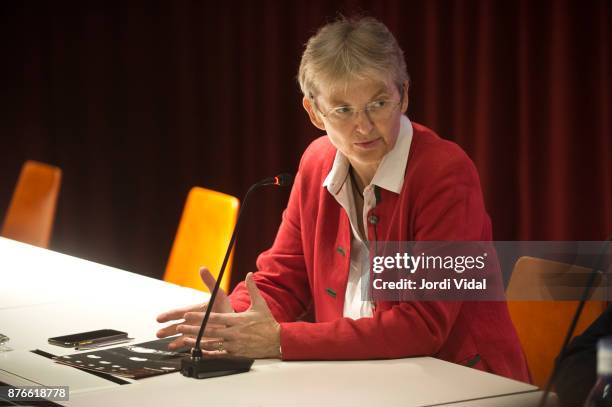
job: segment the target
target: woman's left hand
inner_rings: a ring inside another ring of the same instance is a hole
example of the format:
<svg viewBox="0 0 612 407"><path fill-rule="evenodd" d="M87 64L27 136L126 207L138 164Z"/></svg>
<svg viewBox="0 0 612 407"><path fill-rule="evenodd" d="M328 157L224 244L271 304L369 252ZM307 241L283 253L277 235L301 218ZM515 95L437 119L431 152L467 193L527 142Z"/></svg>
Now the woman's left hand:
<svg viewBox="0 0 612 407"><path fill-rule="evenodd" d="M253 273L248 273L245 281L251 302L249 309L240 313L211 313L208 322L214 326L206 329L206 338L201 341L202 349L211 349L211 338L216 338L217 342L212 348L223 351L230 355L252 358L280 358L280 324L276 321L253 279ZM183 342L188 346L195 346L195 340L200 326L186 325L179 325L176 330L186 336ZM200 312L187 312L184 320L201 320L202 316Z"/></svg>

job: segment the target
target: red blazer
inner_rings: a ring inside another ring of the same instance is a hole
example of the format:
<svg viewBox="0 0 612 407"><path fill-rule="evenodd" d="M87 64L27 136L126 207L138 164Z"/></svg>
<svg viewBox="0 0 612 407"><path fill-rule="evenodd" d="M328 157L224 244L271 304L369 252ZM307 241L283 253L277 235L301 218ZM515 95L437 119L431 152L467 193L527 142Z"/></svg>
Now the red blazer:
<svg viewBox="0 0 612 407"><path fill-rule="evenodd" d="M336 151L325 135L314 141L303 154L287 207L272 247L258 257L255 280L276 319L281 323L281 346L283 360L323 360L397 358L428 355L523 381L530 381L524 356L505 302L376 302L373 317L354 320L343 317L343 304L349 270L351 230L348 215L322 184L332 166ZM456 144L442 139L424 126L413 123L414 129L402 191L399 195L381 188L379 204L369 213L378 215L377 236L379 241L479 241L492 240L491 223L485 210L477 171L469 158ZM250 303L246 287L241 282L229 297L236 312L246 310ZM315 322L299 321L310 309L314 310ZM368 224L368 239L374 241L374 227Z"/></svg>

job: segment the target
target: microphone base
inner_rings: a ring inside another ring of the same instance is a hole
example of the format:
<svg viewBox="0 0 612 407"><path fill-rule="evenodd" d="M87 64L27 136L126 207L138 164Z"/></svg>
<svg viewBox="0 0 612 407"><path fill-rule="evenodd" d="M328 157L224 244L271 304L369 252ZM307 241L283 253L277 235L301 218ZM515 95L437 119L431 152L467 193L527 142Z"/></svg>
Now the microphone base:
<svg viewBox="0 0 612 407"><path fill-rule="evenodd" d="M234 357L195 358L190 356L181 359L181 374L184 376L199 379L231 375L241 373L248 372L253 364L254 359Z"/></svg>

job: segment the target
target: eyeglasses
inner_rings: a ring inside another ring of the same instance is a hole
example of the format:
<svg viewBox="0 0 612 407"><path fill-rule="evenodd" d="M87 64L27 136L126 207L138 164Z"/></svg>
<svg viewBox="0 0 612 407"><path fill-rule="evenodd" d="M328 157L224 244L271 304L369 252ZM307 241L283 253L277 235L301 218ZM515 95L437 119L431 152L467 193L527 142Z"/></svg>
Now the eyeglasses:
<svg viewBox="0 0 612 407"><path fill-rule="evenodd" d="M324 113L317 107L322 116L329 120L331 123L340 124L346 124L354 122L357 118L360 112L365 112L372 121L384 121L388 119L398 106L400 106L403 100L403 95L398 102L385 99L377 100L367 103L363 109L356 109L355 107L348 105L338 106L330 109Z"/></svg>

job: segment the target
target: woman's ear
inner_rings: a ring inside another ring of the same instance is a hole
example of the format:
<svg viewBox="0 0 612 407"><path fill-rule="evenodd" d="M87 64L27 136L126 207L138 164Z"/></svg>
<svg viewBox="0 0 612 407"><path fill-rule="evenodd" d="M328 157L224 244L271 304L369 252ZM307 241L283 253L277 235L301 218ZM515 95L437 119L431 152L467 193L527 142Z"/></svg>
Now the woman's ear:
<svg viewBox="0 0 612 407"><path fill-rule="evenodd" d="M326 130L323 122L315 110L311 99L304 95L303 100L303 106L307 113L313 125L321 130Z"/></svg>
<svg viewBox="0 0 612 407"><path fill-rule="evenodd" d="M406 113L408 107L409 101L409 82L407 79L402 85L402 102L401 109L402 113Z"/></svg>

